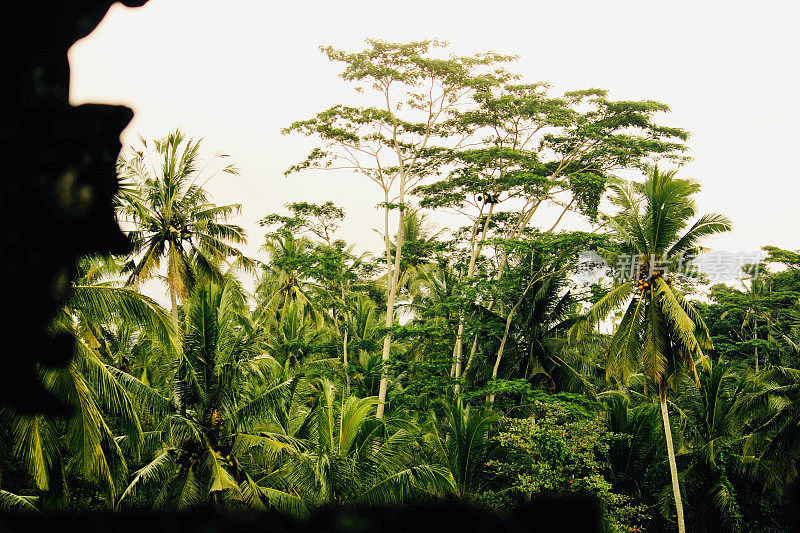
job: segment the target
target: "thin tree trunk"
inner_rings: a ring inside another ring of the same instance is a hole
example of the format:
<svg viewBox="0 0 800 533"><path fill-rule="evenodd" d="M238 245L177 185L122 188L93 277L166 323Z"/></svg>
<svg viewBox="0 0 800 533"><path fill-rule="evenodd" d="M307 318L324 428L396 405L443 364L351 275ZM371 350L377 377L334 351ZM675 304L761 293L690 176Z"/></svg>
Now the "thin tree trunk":
<svg viewBox="0 0 800 533"><path fill-rule="evenodd" d="M350 392L350 379L348 371L348 340L347 317L347 313L343 311L342 316L344 321L343 328L339 329L338 321L336 321L337 328L337 332L342 335L343 349L343 365L346 382L346 396L349 396ZM340 280L340 285L342 300L343 310L346 310L346 302L344 285ZM343 334L341 330L341 329L343 329Z"/></svg>
<svg viewBox="0 0 800 533"><path fill-rule="evenodd" d="M755 371L757 375L759 371L759 369L758 348L756 343L754 347L755 365ZM754 320L753 336L753 340L756 341L757 339L757 320Z"/></svg>
<svg viewBox="0 0 800 533"><path fill-rule="evenodd" d="M499 367L509 332L511 323L513 319L513 311L517 308L515 307L507 318L503 337L502 338L500 346L497 351L495 363L493 367L492 376L490 382L494 382L497 378ZM489 407L493 405L495 398L495 394L492 392L487 395L486 402Z"/></svg>
<svg viewBox="0 0 800 533"><path fill-rule="evenodd" d="M345 395L346 397L350 395L350 379L348 371L348 332L346 326L343 335L343 365L345 374L346 382L346 388Z"/></svg>
<svg viewBox="0 0 800 533"><path fill-rule="evenodd" d="M679 533L685 533L685 527L682 501L678 479L677 468L673 444L671 429L666 401L666 397L662 392L659 399L667 446L668 457L673 491L676 508Z"/></svg>
<svg viewBox="0 0 800 533"><path fill-rule="evenodd" d="M545 199L539 199L529 210L528 212L524 214L519 222L509 235L510 238L518 238L526 227L539 207ZM498 270L495 276L495 280L498 281L503 277L507 263L507 251L504 249L501 254L501 257L498 264ZM573 204L575 200L574 196L571 202L567 205L553 225L544 233L552 233L561 221L565 213ZM477 342L477 335L473 346L473 351L470 355L470 360L472 359ZM488 308L490 312L493 308L495 303L493 300ZM469 366L469 361L463 373L467 373ZM484 228L484 241L486 232Z"/></svg>
<svg viewBox="0 0 800 533"><path fill-rule="evenodd" d="M169 288L171 303L171 313L174 324L177 332L179 329L179 317L178 310L177 293L176 289L171 285Z"/></svg>
<svg viewBox="0 0 800 533"><path fill-rule="evenodd" d="M451 377L457 380L461 377L462 370L461 369L461 362L463 351L463 338L465 327L465 322L466 318L463 310L461 310L455 345L453 353L453 362L451 368ZM454 386L454 393L457 397L460 391L460 385L457 381Z"/></svg>
<svg viewBox="0 0 800 533"><path fill-rule="evenodd" d="M392 294L392 283L394 278L391 251L391 244L389 236L389 188L384 188L384 199L385 203L384 212L384 229L385 251L385 257L387 269L386 279L387 287L387 296ZM391 339L388 334L384 337L382 351L382 365L388 358L388 354L390 350ZM385 398L386 393L384 389L389 383L384 384L384 372L382 370L379 388L379 398ZM387 307L385 323L388 322L388 328L393 324L393 309L389 305L387 300ZM384 410L383 405L379 403L376 410L376 416L381 419Z"/></svg>
<svg viewBox="0 0 800 533"><path fill-rule="evenodd" d="M497 351L495 363L493 367L492 376L490 382L492 382L496 380L505 345L508 337L512 321L518 308L524 299L527 293L533 285L533 279L528 285L523 293L509 312L506 322L504 332L500 346ZM490 408L493 404L495 397L495 393L489 393L486 398L486 403Z"/></svg>
<svg viewBox="0 0 800 533"><path fill-rule="evenodd" d="M513 238L518 237L527 225L533 215L541 204L543 200L541 200L534 205L522 219L517 226L508 237ZM498 265L498 269L494 277L494 281L499 281L504 275L508 257L506 249L503 249ZM477 333L469 359L471 361L477 347ZM492 300L487 307L487 311L491 312L494 308L496 304L496 300ZM470 365L468 360L467 368L464 370L464 374L466 374Z"/></svg>
<svg viewBox="0 0 800 533"><path fill-rule="evenodd" d="M477 349L478 339L478 333L476 333L473 338L473 341L469 356L463 372L461 376L462 378L466 378L472 366Z"/></svg>
<svg viewBox="0 0 800 533"><path fill-rule="evenodd" d="M378 400L379 402L376 411L376 418L380 419L383 418L388 387L388 369L386 365L389 359L392 337L388 331L383 340L382 355L382 361L381 378L379 388ZM395 295L393 290L391 290L387 299L387 306L385 322L385 327L390 329L393 325L393 315Z"/></svg>
<svg viewBox="0 0 800 533"><path fill-rule="evenodd" d="M474 275L477 257L479 256L486 238L490 221L493 213L494 203L490 203L486 219L483 226L481 237L479 242L475 243L476 234L473 234L473 242L471 255L467 273L467 280L473 279ZM460 313L459 323L454 351L453 362L453 370L452 375L457 380L461 378L462 372L462 367L461 362L463 354L463 338L465 327L465 314L463 308ZM460 383L456 382L453 393L457 396L460 392Z"/></svg>
<svg viewBox="0 0 800 533"><path fill-rule="evenodd" d="M472 366L477 349L479 336L480 332L476 332L473 342L468 360L462 375L463 378L468 374ZM492 300L486 308L488 312L491 312L494 308L496 304L496 300Z"/></svg>
<svg viewBox="0 0 800 533"><path fill-rule="evenodd" d="M176 251L174 243L170 242L168 251L167 280L171 303L171 313L176 332L180 331L179 315L178 310L178 292L177 287L178 279L177 281L178 275L175 255Z"/></svg>
<svg viewBox="0 0 800 533"><path fill-rule="evenodd" d="M399 278L402 246L403 242L404 224L405 195L408 175L408 168L413 167L421 153L426 147L432 131L431 127L437 120L443 110L444 96L438 112L434 115L429 111L428 121L424 137L416 147L416 154L408 160L404 156L398 140L399 123L394 113L389 94L389 84L385 86L386 109L392 118L392 134L393 146L398 158L399 175L400 179L398 201L400 208L393 273L389 255L388 210L389 191L388 187L384 187L386 204L385 218L387 257L387 284L388 288L387 307L385 326L390 329L394 323L394 306ZM390 356L391 334L387 333L384 339L382 354L382 373L378 398L379 402L376 411L376 418L382 419L384 414L388 383L388 369L386 364Z"/></svg>
<svg viewBox="0 0 800 533"><path fill-rule="evenodd" d="M385 328L391 328L394 324L394 309L396 296L399 283L400 266L404 232L404 212L403 208L405 177L401 177L400 194L400 211L398 225L394 263L392 266L392 274L391 279L387 279L387 283L390 282L387 300L385 323ZM384 338L382 354L382 365L381 378L378 397L378 405L376 411L376 418L382 419L384 415L386 398L388 387L388 372L387 363L390 357L390 352L392 337L389 331Z"/></svg>

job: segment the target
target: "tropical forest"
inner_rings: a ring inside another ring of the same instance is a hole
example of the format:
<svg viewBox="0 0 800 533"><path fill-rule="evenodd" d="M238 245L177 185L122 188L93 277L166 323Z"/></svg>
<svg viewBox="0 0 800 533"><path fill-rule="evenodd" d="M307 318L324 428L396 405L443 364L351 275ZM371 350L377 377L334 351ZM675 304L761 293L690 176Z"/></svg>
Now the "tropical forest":
<svg viewBox="0 0 800 533"><path fill-rule="evenodd" d="M234 157L207 152L202 138L179 127L123 148L117 163L116 217L133 248L128 255L89 255L77 262L67 301L52 320L51 333L73 338L75 355L64 368L39 368L41 384L70 411L60 416L0 410L0 509L10 513L170 511L271 512L302 520L319 509L462 502L502 516L541 498L587 497L598 504L604 532L787 531L794 522L800 452L800 253L764 243L760 260L734 263L731 279L717 279L700 258L713 252L713 239L734 229L722 203L714 212L697 208L703 178L685 173L690 132L671 125L669 105L655 100L617 100L605 89L587 88L563 93L514 73L515 57L489 52L459 56L438 40L402 43L368 40L360 50L320 49L352 90L352 99L323 109L310 108L280 133L309 145L305 158L282 161L286 181L302 179L311 186L343 171L359 180L359 199L375 207L367 224L381 236L378 249L344 239L350 206L299 198L261 216L258 233L246 234L239 219L248 197L237 203L216 202L207 185L238 179Z"/></svg>

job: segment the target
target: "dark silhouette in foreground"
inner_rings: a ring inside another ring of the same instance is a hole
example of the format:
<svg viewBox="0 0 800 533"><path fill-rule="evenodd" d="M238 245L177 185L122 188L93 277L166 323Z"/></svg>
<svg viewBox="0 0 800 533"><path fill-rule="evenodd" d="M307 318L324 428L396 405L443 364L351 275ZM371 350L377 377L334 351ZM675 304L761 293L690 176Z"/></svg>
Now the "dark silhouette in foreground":
<svg viewBox="0 0 800 533"><path fill-rule="evenodd" d="M5 172L0 189L0 252L3 258L0 274L6 283L5 301L14 309L5 320L3 371L0 375L0 403L24 413L67 412L69 407L56 400L41 385L36 366L55 367L67 365L72 356L75 344L66 336L52 337L47 330L55 311L66 301L75 272L75 259L84 254L101 252L126 253L131 245L116 223L111 200L118 188L114 166L121 147L119 135L133 117L131 109L119 106L95 105L70 106L67 50L77 40L91 33L106 13L112 1L80 0L50 4L15 2L6 7L6 26L18 30L2 32L7 74L0 93L1 141ZM125 6L142 6L146 0L124 0Z"/></svg>
<svg viewBox="0 0 800 533"><path fill-rule="evenodd" d="M120 533L158 532L162 531L174 533L201 531L205 533L256 532L268 530L272 533L296 533L308 531L323 533L394 533L421 532L445 527L447 531L510 533L535 532L600 532L599 510L590 499L577 498L536 501L507 517L499 517L495 514L462 503L432 504L427 505L417 504L400 507L344 508L321 508L305 521L297 521L275 513L254 513L228 514L208 512L178 513L144 513L81 515L32 515L0 517L0 531L9 532L69 530L113 531Z"/></svg>

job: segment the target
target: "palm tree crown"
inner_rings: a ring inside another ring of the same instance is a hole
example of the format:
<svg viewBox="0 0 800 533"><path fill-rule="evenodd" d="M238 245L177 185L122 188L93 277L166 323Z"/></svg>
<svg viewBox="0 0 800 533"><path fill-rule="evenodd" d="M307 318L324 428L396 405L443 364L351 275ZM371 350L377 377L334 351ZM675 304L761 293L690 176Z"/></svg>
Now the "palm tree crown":
<svg viewBox="0 0 800 533"><path fill-rule="evenodd" d="M675 171L661 172L656 168L646 183L612 187L615 203L623 210L608 220L622 244L620 257L630 258L634 277L620 284L593 306L582 323L573 328L572 336L575 340L590 327L605 319L612 311L629 303L612 340L609 356L609 368L619 372L626 378L642 364L646 376L654 381L660 395L665 395L668 379L684 368L694 370L694 360L705 360L702 350L711 348L711 340L700 314L673 284L672 273L676 279L693 273L684 270L688 258L698 251L698 243L702 237L731 230L731 224L725 216L706 213L689 227L689 220L695 216L695 205L692 197L701 187L693 180L675 178Z"/></svg>
<svg viewBox="0 0 800 533"><path fill-rule="evenodd" d="M137 151L129 158L121 157L118 166L118 173L124 184L118 200L120 215L135 228L128 233L134 245L134 255L127 267L129 274L127 284L132 285L156 275L163 258L167 257L167 278L174 316L177 320L177 297L186 298L197 277L221 280L220 263L234 257L244 267L252 269L252 264L233 245L245 244L246 238L243 229L236 225L225 223L228 217L239 213L241 206L237 204L218 206L212 203L202 184L197 183L203 169L198 170L200 140L187 139L179 129L154 142L152 148L142 139L144 150ZM222 173L239 174L233 164L222 167Z"/></svg>

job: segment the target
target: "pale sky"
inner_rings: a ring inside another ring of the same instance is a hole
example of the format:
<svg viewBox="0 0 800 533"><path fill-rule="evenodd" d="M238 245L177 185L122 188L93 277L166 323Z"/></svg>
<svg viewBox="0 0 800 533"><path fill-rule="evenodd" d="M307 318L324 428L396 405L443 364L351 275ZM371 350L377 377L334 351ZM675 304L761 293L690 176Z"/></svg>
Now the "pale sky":
<svg viewBox="0 0 800 533"><path fill-rule="evenodd" d="M726 213L733 221L735 231L707 242L714 247L733 251L753 250L767 243L798 250L800 167L792 162L800 146L800 57L800 2L602 1L405 1L267 2L260 0L151 0L141 9L114 4L96 31L70 48L71 103L120 103L135 109L135 118L123 134L123 144L136 143L138 136L159 137L178 126L193 137L203 137L208 154L220 151L230 154L241 170L241 177L221 175L206 185L217 204L243 203L242 224L251 238L246 253L256 254L264 235L255 221L291 201L335 201L349 213L341 235L363 249L380 250L380 237L371 228L381 225L381 215L374 205L382 200L375 185L350 173L310 172L284 179L282 171L305 156L312 142L300 136L282 136L279 129L337 103L358 104L357 95L337 75L341 66L329 62L318 49L321 44L349 50L363 49L365 37L398 42L434 38L450 41L453 53L466 54L489 50L521 56L512 67L526 81L547 81L554 85L554 93L591 87L608 89L613 99L654 99L668 104L673 110L661 120L692 132L689 144L694 161L682 169L681 176L698 178L704 186L698 200L700 210ZM453 219L432 214L443 226Z"/></svg>

